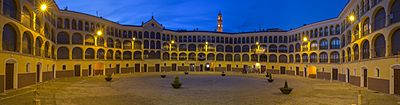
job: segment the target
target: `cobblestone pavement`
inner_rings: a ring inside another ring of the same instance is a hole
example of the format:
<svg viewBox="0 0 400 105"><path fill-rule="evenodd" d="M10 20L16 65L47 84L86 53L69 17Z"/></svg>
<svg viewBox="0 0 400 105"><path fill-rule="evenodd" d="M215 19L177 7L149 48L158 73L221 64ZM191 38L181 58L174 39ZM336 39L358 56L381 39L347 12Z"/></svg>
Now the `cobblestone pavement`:
<svg viewBox="0 0 400 105"><path fill-rule="evenodd" d="M12 91L4 95L0 95L0 105L28 105L33 104L34 94L35 89L38 89L39 97L43 105L348 105L357 103L357 94L360 89L363 96L363 104L374 105L399 105L400 97L371 91L364 88L355 87L345 83L328 81L281 75L274 75L275 79L274 83L268 83L264 75L252 74L245 75L234 73L227 73L228 76L224 77L220 76L220 73L190 73L187 77L181 73L167 73L167 78L160 78L160 73L138 73L132 74L115 75L112 82L105 82L103 77L84 77L59 79L38 85ZM283 86L286 79L290 87L294 88L293 92L289 95L284 95L280 93L279 88ZM183 88L179 89L173 89L170 84L173 80L175 76L179 76L183 84Z"/></svg>

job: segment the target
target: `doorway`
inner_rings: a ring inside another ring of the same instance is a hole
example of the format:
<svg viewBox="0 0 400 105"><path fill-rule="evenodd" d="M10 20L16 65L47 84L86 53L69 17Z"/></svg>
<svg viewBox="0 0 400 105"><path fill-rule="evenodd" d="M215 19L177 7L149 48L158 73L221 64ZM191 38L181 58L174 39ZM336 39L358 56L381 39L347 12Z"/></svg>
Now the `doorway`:
<svg viewBox="0 0 400 105"><path fill-rule="evenodd" d="M15 70L14 65L14 63L6 63L6 71L5 75L6 83L5 90L13 89L14 87L14 68Z"/></svg>
<svg viewBox="0 0 400 105"><path fill-rule="evenodd" d="M190 66L189 70L193 72L194 70L195 72L195 64L190 64Z"/></svg>
<svg viewBox="0 0 400 105"><path fill-rule="evenodd" d="M228 64L227 67L227 71L232 71L232 67L231 64Z"/></svg>
<svg viewBox="0 0 400 105"><path fill-rule="evenodd" d="M363 87L368 87L368 71L369 70L365 69L363 71L363 83L364 83Z"/></svg>
<svg viewBox="0 0 400 105"><path fill-rule="evenodd" d="M332 80L338 80L338 69L332 69Z"/></svg>
<svg viewBox="0 0 400 105"><path fill-rule="evenodd" d="M295 75L301 75L299 74L300 70L299 72L299 67L296 67Z"/></svg>
<svg viewBox="0 0 400 105"><path fill-rule="evenodd" d="M76 77L80 77L81 75L80 76L81 72L81 65L75 65L74 68L74 73Z"/></svg>
<svg viewBox="0 0 400 105"><path fill-rule="evenodd" d="M205 71L210 71L211 69L210 68L210 64L208 62L206 65Z"/></svg>
<svg viewBox="0 0 400 105"><path fill-rule="evenodd" d="M265 73L266 71L266 67L267 66L263 65L261 67L261 73Z"/></svg>
<svg viewBox="0 0 400 105"><path fill-rule="evenodd" d="M135 72L140 72L140 64L135 64Z"/></svg>
<svg viewBox="0 0 400 105"><path fill-rule="evenodd" d="M172 64L172 71L177 71L177 64Z"/></svg>
<svg viewBox="0 0 400 105"><path fill-rule="evenodd" d="M308 77L308 74L306 66L304 69L304 77Z"/></svg>
<svg viewBox="0 0 400 105"><path fill-rule="evenodd" d="M400 95L400 69L394 69L394 94Z"/></svg>
<svg viewBox="0 0 400 105"><path fill-rule="evenodd" d="M280 73L282 74L286 74L286 70L284 69L287 69L283 66L281 66L280 69Z"/></svg>
<svg viewBox="0 0 400 105"><path fill-rule="evenodd" d="M116 66L115 70L117 74L121 73L120 66L120 64L116 64Z"/></svg>
<svg viewBox="0 0 400 105"><path fill-rule="evenodd" d="M36 81L37 83L41 82L41 65L42 64L38 63L36 69Z"/></svg>
<svg viewBox="0 0 400 105"><path fill-rule="evenodd" d="M156 72L160 72L160 64L155 64L155 70Z"/></svg>
<svg viewBox="0 0 400 105"><path fill-rule="evenodd" d="M199 69L200 72L204 71L203 70L203 64L200 64Z"/></svg>
<svg viewBox="0 0 400 105"><path fill-rule="evenodd" d="M92 65L89 65L88 70L89 68L88 75L88 76L92 76L93 70L92 69Z"/></svg>

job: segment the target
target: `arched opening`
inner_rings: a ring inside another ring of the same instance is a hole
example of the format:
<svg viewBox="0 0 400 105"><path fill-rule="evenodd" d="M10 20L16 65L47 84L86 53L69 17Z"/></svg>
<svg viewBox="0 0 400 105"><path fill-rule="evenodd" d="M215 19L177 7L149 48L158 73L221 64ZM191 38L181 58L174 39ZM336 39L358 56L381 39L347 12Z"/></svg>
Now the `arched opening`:
<svg viewBox="0 0 400 105"><path fill-rule="evenodd" d="M386 44L385 37L383 35L379 34L374 41L374 47L375 57L384 57L386 53Z"/></svg>
<svg viewBox="0 0 400 105"><path fill-rule="evenodd" d="M374 18L373 31L374 31L384 28L386 24L386 13L384 8L379 8L381 9L377 10L376 15L375 13Z"/></svg>
<svg viewBox="0 0 400 105"><path fill-rule="evenodd" d="M390 21L391 21L391 24L395 23L400 22L400 7L399 9L400 5L400 1L398 0L391 0L394 1L392 5L391 6L390 13L392 17Z"/></svg>
<svg viewBox="0 0 400 105"><path fill-rule="evenodd" d="M391 43L390 41L391 47L391 54L394 55L399 55L400 53L400 45L399 47L400 43L400 29L399 29L395 31L391 37Z"/></svg>
<svg viewBox="0 0 400 105"><path fill-rule="evenodd" d="M23 34L22 45L22 52L26 54L31 54L32 56L33 52L32 45L33 45L32 34L30 32L26 32Z"/></svg>
<svg viewBox="0 0 400 105"><path fill-rule="evenodd" d="M9 51L18 52L18 43L17 43L19 38L17 37L19 36L15 28L12 26L8 24L7 24L3 27L2 38L2 47L3 51ZM9 1L13 1L15 0L11 0ZM6 0L8 1L10 0ZM6 2L5 0L4 2ZM3 9L4 11L4 8Z"/></svg>
<svg viewBox="0 0 400 105"><path fill-rule="evenodd" d="M3 3L3 14L6 16L13 18L17 20L19 20L20 14L19 10L19 6L17 4L16 0L4 0Z"/></svg>
<svg viewBox="0 0 400 105"><path fill-rule="evenodd" d="M86 48L85 55L85 59L94 59L95 57L94 53L95 55L95 53L94 49L90 48L88 48L87 50Z"/></svg>
<svg viewBox="0 0 400 105"><path fill-rule="evenodd" d="M368 45L370 45L368 40L365 40L362 44L362 59L369 59L370 57L370 46Z"/></svg>
<svg viewBox="0 0 400 105"><path fill-rule="evenodd" d="M74 33L72 36L72 44L81 45L83 45L83 36L82 35L78 33Z"/></svg>
<svg viewBox="0 0 400 105"><path fill-rule="evenodd" d="M57 35L57 44L69 44L69 40L70 42L69 36L67 32L59 32Z"/></svg>
<svg viewBox="0 0 400 105"><path fill-rule="evenodd" d="M72 59L83 59L83 55L82 57L83 52L81 48L77 47L75 48L73 48L72 55Z"/></svg>
<svg viewBox="0 0 400 105"><path fill-rule="evenodd" d="M65 47L60 47L57 51L57 59L69 59L69 49Z"/></svg>

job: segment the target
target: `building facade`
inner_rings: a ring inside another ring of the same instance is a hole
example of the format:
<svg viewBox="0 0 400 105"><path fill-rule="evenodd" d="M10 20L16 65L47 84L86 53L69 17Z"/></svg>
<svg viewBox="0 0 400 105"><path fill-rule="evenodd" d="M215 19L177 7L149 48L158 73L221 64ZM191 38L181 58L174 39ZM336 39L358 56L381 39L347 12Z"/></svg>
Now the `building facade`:
<svg viewBox="0 0 400 105"><path fill-rule="evenodd" d="M153 18L139 26L123 25L98 17L66 10L60 10L52 0L48 4L47 10L39 0L3 0L0 4L0 42L0 93L15 89L58 78L102 75L113 73L159 72L184 71L201 72L205 71L216 72L226 71L239 72L246 70L250 72L269 72L277 74L284 74L312 78L347 82L354 85L389 94L400 94L400 64L399 60L400 48L400 0L350 0L340 14L335 18L306 25L290 31L269 30L269 31L241 33L222 33L222 14L221 17L220 32L194 31L179 31L166 29Z"/></svg>

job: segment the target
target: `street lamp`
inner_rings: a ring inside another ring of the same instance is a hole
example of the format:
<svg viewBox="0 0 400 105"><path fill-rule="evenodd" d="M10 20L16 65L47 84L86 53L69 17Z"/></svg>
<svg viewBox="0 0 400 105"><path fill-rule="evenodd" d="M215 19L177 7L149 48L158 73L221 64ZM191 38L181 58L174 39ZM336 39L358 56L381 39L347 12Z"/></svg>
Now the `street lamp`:
<svg viewBox="0 0 400 105"><path fill-rule="evenodd" d="M356 19L354 15L351 15L347 18L352 22L354 22Z"/></svg>
<svg viewBox="0 0 400 105"><path fill-rule="evenodd" d="M103 34L104 33L100 30L99 30L95 33L99 36L102 36Z"/></svg>
<svg viewBox="0 0 400 105"><path fill-rule="evenodd" d="M40 5L40 11L44 12L47 11L48 7L46 3L44 3Z"/></svg>
<svg viewBox="0 0 400 105"><path fill-rule="evenodd" d="M307 37L303 37L303 42L307 42L308 40L308 38Z"/></svg>
<svg viewBox="0 0 400 105"><path fill-rule="evenodd" d="M134 36L132 39L133 44L132 42L133 48L134 50L135 48L135 42L136 38Z"/></svg>

